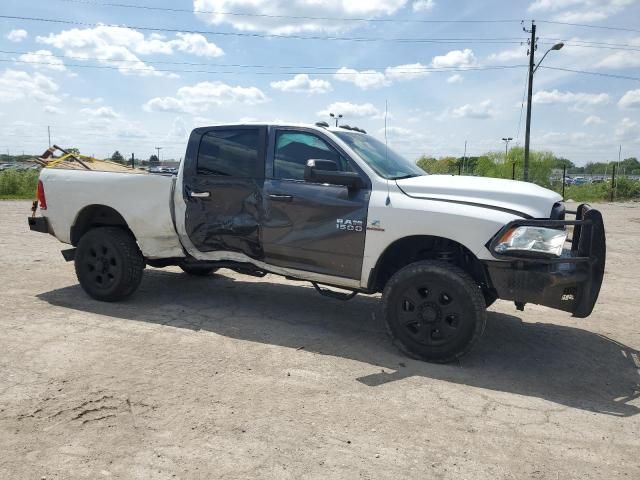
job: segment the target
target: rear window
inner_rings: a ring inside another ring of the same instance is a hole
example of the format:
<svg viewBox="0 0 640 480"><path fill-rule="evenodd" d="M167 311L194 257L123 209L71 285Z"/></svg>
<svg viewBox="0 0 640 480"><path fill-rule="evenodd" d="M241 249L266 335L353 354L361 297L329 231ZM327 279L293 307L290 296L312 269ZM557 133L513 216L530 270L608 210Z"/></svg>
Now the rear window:
<svg viewBox="0 0 640 480"><path fill-rule="evenodd" d="M203 136L200 145L197 163L197 173L203 175L212 175L238 177L257 177L258 159L259 128L228 129L211 131Z"/></svg>

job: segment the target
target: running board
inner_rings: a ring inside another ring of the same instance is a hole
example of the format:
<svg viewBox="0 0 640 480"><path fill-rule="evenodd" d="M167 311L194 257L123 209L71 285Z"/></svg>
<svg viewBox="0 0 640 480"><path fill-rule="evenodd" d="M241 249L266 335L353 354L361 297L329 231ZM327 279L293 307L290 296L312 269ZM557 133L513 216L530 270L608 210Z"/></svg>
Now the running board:
<svg viewBox="0 0 640 480"><path fill-rule="evenodd" d="M314 287L317 292L322 295L327 297L343 301L347 301L355 297L359 293L356 291L350 291L350 293L337 292L332 290L326 289L321 288L318 283L314 282L310 282Z"/></svg>

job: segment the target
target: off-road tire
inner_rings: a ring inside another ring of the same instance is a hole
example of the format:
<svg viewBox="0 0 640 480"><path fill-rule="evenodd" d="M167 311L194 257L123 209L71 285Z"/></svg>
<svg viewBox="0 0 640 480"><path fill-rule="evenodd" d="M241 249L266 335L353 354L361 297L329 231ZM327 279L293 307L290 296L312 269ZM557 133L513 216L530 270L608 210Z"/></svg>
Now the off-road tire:
<svg viewBox="0 0 640 480"><path fill-rule="evenodd" d="M145 266L144 259L132 234L124 229L117 227L98 227L90 230L82 236L78 244L75 256L75 268L77 277L84 291L94 299L107 302L112 302L124 299L133 294L140 284Z"/></svg>
<svg viewBox="0 0 640 480"><path fill-rule="evenodd" d="M431 362L442 363L451 362L465 355L482 334L486 324L485 300L480 288L466 272L455 266L444 262L432 261L421 261L409 265L396 272L386 284L382 297L382 311L386 322L387 330L394 344L404 353L410 357Z"/></svg>
<svg viewBox="0 0 640 480"><path fill-rule="evenodd" d="M180 265L179 267L186 273L189 275L198 276L208 276L218 270L218 268L205 265Z"/></svg>

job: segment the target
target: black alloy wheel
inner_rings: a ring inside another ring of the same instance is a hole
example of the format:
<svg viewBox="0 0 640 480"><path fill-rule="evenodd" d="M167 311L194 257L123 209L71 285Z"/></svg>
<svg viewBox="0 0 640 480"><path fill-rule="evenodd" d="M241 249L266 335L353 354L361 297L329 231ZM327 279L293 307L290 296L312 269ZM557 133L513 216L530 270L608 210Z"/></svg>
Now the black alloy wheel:
<svg viewBox="0 0 640 480"><path fill-rule="evenodd" d="M397 346L405 353L415 358L435 362L447 362L455 360L468 352L473 344L482 333L486 323L485 300L479 287L467 273L453 265L442 262L423 261L411 264L397 272L386 285L383 294L383 309L389 333Z"/></svg>
<svg viewBox="0 0 640 480"><path fill-rule="evenodd" d="M91 230L82 236L77 248L75 258L75 267L77 276L82 287L91 297L103 301L115 301L123 299L131 295L137 288L141 282L144 266L144 259L133 236L126 230L116 227L99 227Z"/></svg>

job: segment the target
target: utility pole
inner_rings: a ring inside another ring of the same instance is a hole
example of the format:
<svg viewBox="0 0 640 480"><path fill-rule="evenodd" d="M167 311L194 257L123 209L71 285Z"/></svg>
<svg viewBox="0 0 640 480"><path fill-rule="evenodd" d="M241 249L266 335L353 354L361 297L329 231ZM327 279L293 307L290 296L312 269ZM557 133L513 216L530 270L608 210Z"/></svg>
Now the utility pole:
<svg viewBox="0 0 640 480"><path fill-rule="evenodd" d="M467 148L467 140L465 140L464 153L463 160L462 173L464 173L465 169L466 158Z"/></svg>
<svg viewBox="0 0 640 480"><path fill-rule="evenodd" d="M48 144L50 148L51 146L51 139L50 126L47 126L48 134Z"/></svg>
<svg viewBox="0 0 640 480"><path fill-rule="evenodd" d="M131 166L134 170L135 168L135 157L133 152L131 155Z"/></svg>
<svg viewBox="0 0 640 480"><path fill-rule="evenodd" d="M156 145L155 149L157 150L157 154L158 162L160 162L160 150L164 149L162 148L164 147L157 147Z"/></svg>
<svg viewBox="0 0 640 480"><path fill-rule="evenodd" d="M621 157L621 151L622 145L619 145L618 163L618 171L620 167Z"/></svg>
<svg viewBox="0 0 640 480"><path fill-rule="evenodd" d="M536 42L536 24L532 20L531 33L531 37L529 47L529 62L528 85L528 93L525 140L524 159L524 167L523 178L525 182L529 180L529 162L530 140L532 100L533 84L533 79L535 60L535 52L537 47Z"/></svg>

